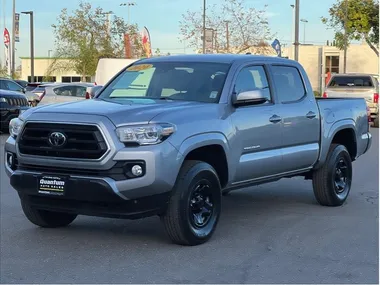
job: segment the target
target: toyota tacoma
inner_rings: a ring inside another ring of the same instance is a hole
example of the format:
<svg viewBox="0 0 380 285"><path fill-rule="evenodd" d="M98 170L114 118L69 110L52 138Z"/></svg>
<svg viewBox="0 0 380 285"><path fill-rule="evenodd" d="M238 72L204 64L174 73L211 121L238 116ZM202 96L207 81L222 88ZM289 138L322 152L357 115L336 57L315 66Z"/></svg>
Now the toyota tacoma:
<svg viewBox="0 0 380 285"><path fill-rule="evenodd" d="M372 138L370 133L365 100L360 98L314 98L312 87L303 67L296 61L281 58L247 55L185 55L141 59L127 66L112 78L92 100L34 107L10 122L10 135L5 144L5 167L12 186L18 193L24 214L33 224L43 227L60 227L68 225L79 215L135 219L157 215L162 221L169 238L178 245L198 245L210 239L216 229L222 209L222 196L234 190L296 176L311 180L316 200L323 206L341 206L346 200L350 191L353 177L352 163L370 149Z"/></svg>

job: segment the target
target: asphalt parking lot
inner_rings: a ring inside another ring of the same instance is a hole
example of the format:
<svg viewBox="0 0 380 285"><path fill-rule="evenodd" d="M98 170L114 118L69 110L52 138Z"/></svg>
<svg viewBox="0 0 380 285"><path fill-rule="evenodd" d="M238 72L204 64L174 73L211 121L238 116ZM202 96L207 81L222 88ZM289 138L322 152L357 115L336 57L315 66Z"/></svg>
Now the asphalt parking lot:
<svg viewBox="0 0 380 285"><path fill-rule="evenodd" d="M337 208L322 207L316 203L310 182L300 178L286 179L273 183L234 192L223 200L223 213L216 233L208 243L195 247L182 247L170 243L157 217L133 221L80 216L69 227L60 229L42 229L31 224L23 215L17 194L10 186L3 165L3 146L7 136L1 134L0 147L0 162L1 188L0 203L1 249L0 272L1 283L336 283L379 283L378 240L379 135L378 129L372 129L374 140L371 150L354 163L354 174L353 187L345 205Z"/></svg>

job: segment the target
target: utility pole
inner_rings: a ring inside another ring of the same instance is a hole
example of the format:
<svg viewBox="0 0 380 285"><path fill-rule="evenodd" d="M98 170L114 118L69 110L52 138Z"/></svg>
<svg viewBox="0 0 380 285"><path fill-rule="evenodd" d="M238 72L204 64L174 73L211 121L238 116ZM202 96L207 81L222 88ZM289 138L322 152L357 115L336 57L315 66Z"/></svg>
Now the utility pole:
<svg viewBox="0 0 380 285"><path fill-rule="evenodd" d="M34 83L34 30L33 11L28 11L26 12L20 12L23 14L29 14L30 16L30 43L31 61L31 83Z"/></svg>
<svg viewBox="0 0 380 285"><path fill-rule="evenodd" d="M203 39L202 44L203 48L202 48L203 50L203 54L205 54L206 40L206 11L206 0L204 0L203 3Z"/></svg>
<svg viewBox="0 0 380 285"><path fill-rule="evenodd" d="M13 5L12 22L12 56L11 73L12 77L14 76L15 72L15 21L16 7L15 0L13 0Z"/></svg>
<svg viewBox="0 0 380 285"><path fill-rule="evenodd" d="M225 21L226 23L226 43L227 53L229 53L229 45L230 47L229 42L229 22L231 21Z"/></svg>
<svg viewBox="0 0 380 285"><path fill-rule="evenodd" d="M348 12L348 0L345 0L345 10L344 27L344 73L348 72L347 71L347 41L348 43L347 36L347 30Z"/></svg>
<svg viewBox="0 0 380 285"><path fill-rule="evenodd" d="M299 21L300 0L295 0L295 41L294 46L295 44L294 57L295 61L298 61L299 59L299 25L300 19Z"/></svg>

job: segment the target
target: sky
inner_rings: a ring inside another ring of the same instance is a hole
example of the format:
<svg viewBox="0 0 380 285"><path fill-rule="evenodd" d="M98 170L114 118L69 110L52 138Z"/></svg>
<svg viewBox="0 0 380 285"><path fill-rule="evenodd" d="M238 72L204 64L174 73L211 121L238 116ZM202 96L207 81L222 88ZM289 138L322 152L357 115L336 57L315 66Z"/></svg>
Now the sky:
<svg viewBox="0 0 380 285"><path fill-rule="evenodd" d="M203 4L203 0L132 0L138 5L130 7L130 22L138 24L141 29L145 25L150 31L153 51L159 48L163 54L169 52L173 54L193 52L192 48L186 48L184 44L179 41L179 22L186 10L201 11ZM62 9L66 7L69 11L77 9L80 0L16 0L16 13L30 10L34 11L35 45L35 57L48 56L48 50L54 50L54 36L51 26L56 20ZM267 5L267 12L268 20L272 33L276 34L281 43L288 46L291 42L293 25L293 10L290 5L294 4L295 0L245 0L246 5L260 9ZM323 44L333 39L333 32L327 29L321 22L320 17L328 15L328 9L336 0L300 0L300 17L308 20L306 27L306 43ZM29 15L20 14L20 42L16 43L16 64L20 63L18 57L30 56ZM108 11L112 11L118 16L128 20L128 7L120 7L120 3L130 2L131 0L87 0L94 6L98 6ZM6 28L11 32L12 28L12 0L0 0L0 30L4 31L4 14ZM304 41L304 23L300 24L300 42ZM0 44L0 57L3 63L4 53L4 45ZM222 0L207 0L208 5L218 4Z"/></svg>

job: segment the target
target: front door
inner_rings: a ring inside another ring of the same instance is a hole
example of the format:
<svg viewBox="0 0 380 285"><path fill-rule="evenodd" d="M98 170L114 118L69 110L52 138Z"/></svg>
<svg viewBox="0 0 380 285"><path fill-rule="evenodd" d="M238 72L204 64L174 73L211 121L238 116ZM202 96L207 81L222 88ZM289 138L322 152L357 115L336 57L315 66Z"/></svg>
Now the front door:
<svg viewBox="0 0 380 285"><path fill-rule="evenodd" d="M283 121L282 150L283 156L284 170L287 172L299 170L307 168L313 165L318 158L319 150L320 126L320 117L318 108L311 88L306 85L301 76L302 72L296 66L286 65L272 65L270 69L276 89L277 97L280 104L280 115Z"/></svg>
<svg viewBox="0 0 380 285"><path fill-rule="evenodd" d="M259 89L267 95L268 102L258 105L245 106L236 108L231 116L232 123L235 128L236 134L235 138L230 145L236 157L234 157L237 166L233 184L241 182L249 181L282 172L281 137L282 125L280 120L278 106L275 101L273 95L274 93L269 86L267 78L267 71L264 65L252 65L244 67L240 70L235 83L235 91L237 94L244 91L254 90Z"/></svg>

